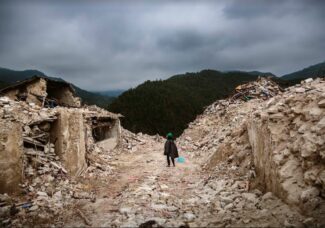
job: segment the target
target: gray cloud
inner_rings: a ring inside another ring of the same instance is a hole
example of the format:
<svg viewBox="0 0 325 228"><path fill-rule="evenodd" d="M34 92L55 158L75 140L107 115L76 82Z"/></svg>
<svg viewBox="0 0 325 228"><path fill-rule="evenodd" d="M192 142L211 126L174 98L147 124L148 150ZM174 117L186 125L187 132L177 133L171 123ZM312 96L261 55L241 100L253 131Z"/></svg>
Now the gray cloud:
<svg viewBox="0 0 325 228"><path fill-rule="evenodd" d="M53 1L29 1L3 1L0 10L0 66L15 69L38 69L52 76L58 76L89 90L101 90L133 87L146 80L165 78L175 74L205 69L232 70L254 70L269 71L281 75L324 60L325 34L323 27L325 20L325 1L266 1L262 0L228 1L87 1Z"/></svg>

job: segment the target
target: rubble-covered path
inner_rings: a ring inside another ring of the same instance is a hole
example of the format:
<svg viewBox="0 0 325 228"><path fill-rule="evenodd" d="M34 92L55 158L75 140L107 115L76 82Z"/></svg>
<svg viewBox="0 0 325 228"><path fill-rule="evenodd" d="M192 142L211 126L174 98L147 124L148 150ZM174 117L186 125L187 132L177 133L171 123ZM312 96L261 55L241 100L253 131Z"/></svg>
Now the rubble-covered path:
<svg viewBox="0 0 325 228"><path fill-rule="evenodd" d="M114 162L115 170L113 175L104 180L91 180L88 186L97 187L91 190L96 192L97 198L95 202L79 200L79 204L67 209L64 220L60 222L66 226L83 226L87 225L95 227L111 226L126 227L135 227L147 222L147 225L154 221L159 225L166 227L176 227L187 224L191 227L214 226L256 226L260 227L299 226L307 225L309 220L301 216L295 208L290 208L270 193L263 194L257 190L247 192L247 176L237 175L235 170L221 162L212 173L202 172L200 166L193 161L189 160L187 156L180 152L187 159L184 164L176 163L176 167L166 167L166 158L163 154L163 144L157 142L148 145L144 145L135 153L123 153L117 156Z"/></svg>
<svg viewBox="0 0 325 228"><path fill-rule="evenodd" d="M189 226L195 227L325 227L325 221L325 149L325 83L324 79L308 79L283 91L275 84L264 78L260 78L256 81L236 87L236 94L229 99L216 101L194 120L176 141L181 154L187 161L174 167L166 167L166 158L163 154L163 139L160 135L152 136L141 133L135 134L119 127L119 116L97 107L69 108L64 107L44 108L29 102L11 100L7 97L0 97L0 109L2 132L0 139L2 148L1 160L2 164L1 187L4 194L0 194L0 226L24 227L37 226L148 227L156 226L171 227Z"/></svg>

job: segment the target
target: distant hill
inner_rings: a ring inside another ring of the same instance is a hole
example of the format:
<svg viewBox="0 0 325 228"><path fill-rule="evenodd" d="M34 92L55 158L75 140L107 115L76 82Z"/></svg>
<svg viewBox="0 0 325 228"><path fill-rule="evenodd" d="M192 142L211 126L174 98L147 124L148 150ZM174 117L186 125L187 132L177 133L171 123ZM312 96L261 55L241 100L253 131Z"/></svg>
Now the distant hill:
<svg viewBox="0 0 325 228"><path fill-rule="evenodd" d="M19 81L24 80L30 77L35 75L42 76L46 76L44 73L36 70L30 70L18 71L4 68L0 68L0 80L4 82L11 83L13 83Z"/></svg>
<svg viewBox="0 0 325 228"><path fill-rule="evenodd" d="M237 85L254 80L259 76L271 76L273 81L277 82L281 87L287 87L295 84L306 78L313 77L325 76L325 62L315 65L282 77L278 77L269 72L249 71L251 72L237 71L222 72L213 70L206 70L196 73L188 73L174 76L166 80L152 81L147 81L135 88L127 91L121 95L109 106L109 110L123 114L126 117L122 119L122 125L129 130L136 132L142 132L150 134L154 134L158 133L164 135L171 130L178 137L186 127L188 123L194 120L196 116L202 112L204 108L216 100L229 96Z"/></svg>
<svg viewBox="0 0 325 228"><path fill-rule="evenodd" d="M287 80L291 80L300 81L307 78L325 77L325 62L324 62L313 65L303 69L303 70L298 71L288 74L282 76L281 79Z"/></svg>
<svg viewBox="0 0 325 228"><path fill-rule="evenodd" d="M105 96L113 97L117 97L123 93L124 92L126 91L124 90L109 90L107 91L93 91L93 93L99 94Z"/></svg>
<svg viewBox="0 0 325 228"><path fill-rule="evenodd" d="M0 68L0 89L5 87L18 81L24 80L31 77L35 75L40 76L42 76L56 80L63 81L65 81L63 79L59 78L46 76L44 73L36 70L31 70L17 71L4 68ZM102 95L86 91L72 84L76 92L76 93L82 100L85 104L92 105L94 104L100 107L107 108L108 104L110 104L114 99L113 97L103 96Z"/></svg>
<svg viewBox="0 0 325 228"><path fill-rule="evenodd" d="M228 71L228 73L234 73L238 72L251 74L252 75L261 76L265 76L265 77L269 76L273 77L277 77L277 76L270 72L266 72L254 71L247 71L249 72L243 71Z"/></svg>
<svg viewBox="0 0 325 228"><path fill-rule="evenodd" d="M0 81L0 89L6 87L10 85L11 84L3 81Z"/></svg>
<svg viewBox="0 0 325 228"><path fill-rule="evenodd" d="M94 104L105 109L107 109L108 105L113 102L113 100L116 98L112 97L106 96L90 92L87 91L73 85L73 86L75 89L77 95L82 98L82 99L85 104L92 105Z"/></svg>
<svg viewBox="0 0 325 228"><path fill-rule="evenodd" d="M253 75L262 76L269 76L276 77L276 75L274 75L274 74L270 72L266 72L254 71L248 71L250 72L246 72Z"/></svg>
<svg viewBox="0 0 325 228"><path fill-rule="evenodd" d="M258 76L242 72L221 72L213 70L204 70L197 73L188 73L174 76L166 80L151 81L147 81L135 88L125 92L109 105L109 110L123 114L125 116L122 120L122 125L126 128L135 132L142 132L150 134L154 134L158 133L164 135L169 131L173 132L176 136L180 135L189 122L193 121L198 114L202 113L204 108L216 100L227 97L233 92L234 88L240 84L255 80Z"/></svg>

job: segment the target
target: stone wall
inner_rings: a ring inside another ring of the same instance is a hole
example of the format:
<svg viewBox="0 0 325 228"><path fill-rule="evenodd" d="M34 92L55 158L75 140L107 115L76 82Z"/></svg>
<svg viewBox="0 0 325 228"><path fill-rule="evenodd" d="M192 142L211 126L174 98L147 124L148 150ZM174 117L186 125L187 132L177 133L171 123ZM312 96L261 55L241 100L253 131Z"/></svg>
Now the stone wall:
<svg viewBox="0 0 325 228"><path fill-rule="evenodd" d="M250 144L251 144L257 177L256 181L265 188L266 191L271 191L288 203L299 206L303 212L307 214L320 215L325 216L325 117L325 89L324 82L316 81L315 83L297 88L293 87L290 91L282 96L275 97L267 103L265 107L253 114L248 120L247 126Z"/></svg>
<svg viewBox="0 0 325 228"><path fill-rule="evenodd" d="M30 103L34 103L39 106L42 106L43 101L38 98L39 97L50 99L56 99L59 103L59 105L64 106L80 108L81 106L81 99L78 97L76 97L69 84L54 82L56 81L47 80L43 78L37 78L33 80L17 86L9 90L4 94L12 100L16 100L18 95L24 93L27 95L26 101Z"/></svg>
<svg viewBox="0 0 325 228"><path fill-rule="evenodd" d="M47 89L48 97L46 97L52 99L54 98L58 100L59 104L59 105L63 106L74 107L81 107L81 102L80 98L76 97L75 96L75 95L71 90L69 86L65 86L61 84L50 82L52 81L48 81L47 84Z"/></svg>
<svg viewBox="0 0 325 228"><path fill-rule="evenodd" d="M54 124L51 135L55 135L53 136L56 137L51 139L55 145L55 149L65 167L72 176L77 175L83 171L86 167L86 150L85 131L83 115L81 110L75 109L59 108L58 110L59 114L58 119Z"/></svg>
<svg viewBox="0 0 325 228"><path fill-rule="evenodd" d="M322 220L325 216L325 79L315 79L289 88L270 99L253 99L246 102L231 99L218 101L208 107L203 114L190 124L178 141L181 150L186 151L197 160L206 159L204 167L208 170L214 170L217 165L224 162L230 165L236 172L245 174L248 170L250 176L249 185L250 190L256 188L264 192L271 192L291 206L300 208L303 213Z"/></svg>
<svg viewBox="0 0 325 228"><path fill-rule="evenodd" d="M75 96L71 91L71 90L67 88L67 89L64 90L64 92L61 97L60 102L62 102L62 104L73 107L79 107L81 106L81 102L80 98L76 97Z"/></svg>
<svg viewBox="0 0 325 228"><path fill-rule="evenodd" d="M17 96L19 92L19 90L18 89L15 89L11 90L7 92L6 91L6 96L11 99L14 100L16 100Z"/></svg>
<svg viewBox="0 0 325 228"><path fill-rule="evenodd" d="M119 144L120 136L120 121L118 120L113 120L112 122L112 126L108 129L106 130L108 131L106 134L107 138L101 141L97 142L97 145L103 148L105 148L105 150L112 150L116 148Z"/></svg>
<svg viewBox="0 0 325 228"><path fill-rule="evenodd" d="M43 97L47 96L47 91L46 93L47 87L47 83L45 79L41 78L37 80L30 83L26 86L27 94L28 94L26 102L34 103L40 106L42 105L42 101L39 100L35 95L41 96Z"/></svg>
<svg viewBox="0 0 325 228"><path fill-rule="evenodd" d="M19 184L23 177L22 155L23 151L22 132L22 128L20 123L11 121L0 119L0 164L1 168L0 177L0 193L15 193L19 188Z"/></svg>
<svg viewBox="0 0 325 228"><path fill-rule="evenodd" d="M292 204L299 204L299 192L301 192L301 188L297 191L297 188L302 184L297 182L290 188L284 189L281 182L281 178L277 172L279 169L279 167L274 159L274 142L271 135L266 126L262 123L258 121L251 120L247 125L250 144L252 148L253 154L253 159L255 167L256 174L256 178L252 184L252 186L257 187L265 192L269 191L275 193L280 198L284 199L288 202ZM288 165L291 168L286 168L286 175L292 177L297 174L300 178L290 178L283 183L284 185L293 184L293 179L302 180L302 173L294 169L290 171L294 162L289 162Z"/></svg>

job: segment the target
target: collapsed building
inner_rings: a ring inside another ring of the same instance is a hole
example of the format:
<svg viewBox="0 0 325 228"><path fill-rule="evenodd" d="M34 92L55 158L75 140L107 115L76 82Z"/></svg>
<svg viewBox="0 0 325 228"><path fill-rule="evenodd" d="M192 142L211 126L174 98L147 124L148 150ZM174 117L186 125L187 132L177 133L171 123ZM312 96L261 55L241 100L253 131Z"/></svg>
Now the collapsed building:
<svg viewBox="0 0 325 228"><path fill-rule="evenodd" d="M73 87L65 82L36 76L30 79L19 82L0 91L0 126L1 130L0 137L0 161L2 168L0 176L0 193L16 193L20 189L19 185L28 178L33 178L38 175L43 175L51 173L54 177L58 175L67 175L71 177L79 177L91 163L88 158L92 152L100 150L112 150L119 145L121 131L119 115L115 114L94 106L81 107L81 99L75 95Z"/></svg>
<svg viewBox="0 0 325 228"><path fill-rule="evenodd" d="M144 174L143 180L133 174L137 170L124 161L121 167L123 174L132 174L124 180L126 185L115 193L106 194L108 185L104 185L104 196L97 192L102 183L95 179L99 176L106 177L100 180L107 182L106 174L110 172L109 166L120 158L113 158L119 150L110 148L120 147L132 153L138 151L142 153L144 148L151 152L161 153L163 139L158 136L152 137L139 133L135 135L119 126L119 116L94 106L80 108L56 107L43 107L31 102L15 101L6 97L0 97L0 162L3 169L0 175L0 187L2 192L24 192L25 198L12 200L5 194L0 194L0 227L9 224L17 227L35 215L38 225L43 221L60 226L66 225L58 213L65 213L69 216L68 210L75 211L89 227L96 220L95 226L99 224L105 224L128 227L140 224L149 217L167 227L180 227L179 222L186 221L186 225L221 227L235 226L288 227L324 227L325 203L324 133L325 127L325 79L308 79L295 86L282 91L277 85L261 77L257 81L245 84L236 88L236 94L228 99L218 101L207 107L203 114L197 117L177 140L177 144L181 152L201 166L202 172L192 175L190 169L174 179L165 178L169 173L141 170ZM155 161L144 159L143 163L135 163L138 168L151 165L155 169L159 161ZM109 184L114 190L116 182L123 182L123 176L117 172ZM87 217L80 210L82 203L73 200L91 201L92 208L88 203L83 208L89 213ZM187 188L179 193L181 197L173 194L178 186ZM96 196L103 197L94 204ZM75 179L80 176L93 178ZM188 179L181 178L188 174ZM167 187L172 182L173 187ZM105 163L110 159L112 163Z"/></svg>
<svg viewBox="0 0 325 228"><path fill-rule="evenodd" d="M75 92L72 85L62 80L63 81L37 76L33 77L22 81L20 81L1 90L0 91L0 95L8 97L13 100L25 101L29 103L34 103L39 106L46 107L64 106L67 107L81 107L81 99L75 96Z"/></svg>

